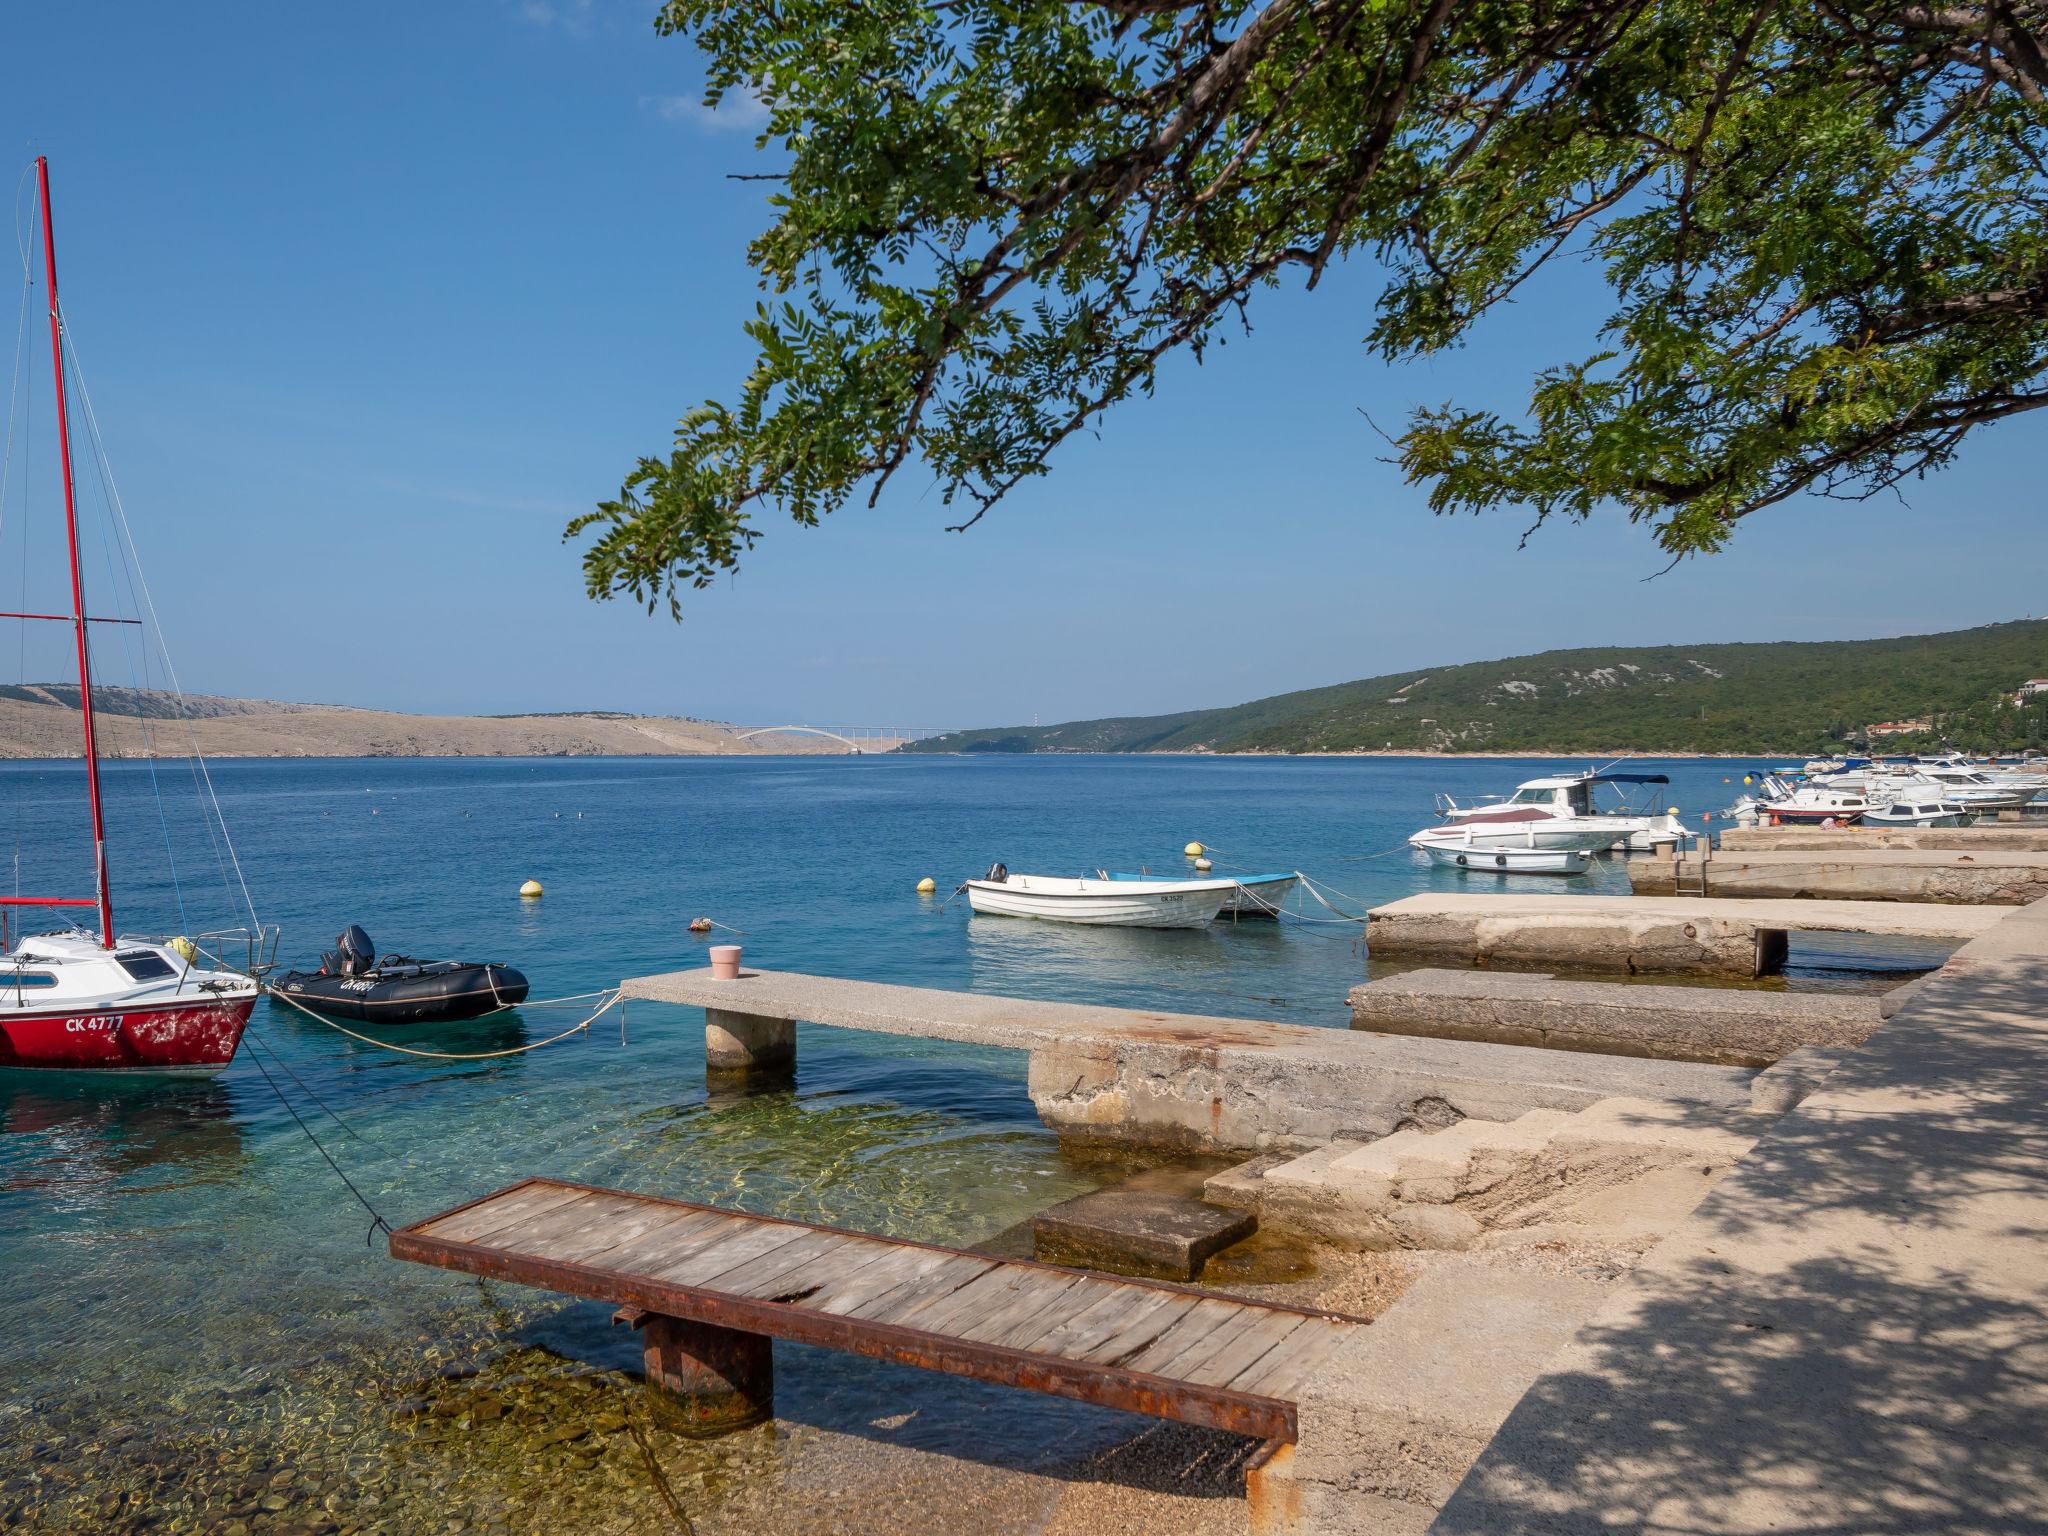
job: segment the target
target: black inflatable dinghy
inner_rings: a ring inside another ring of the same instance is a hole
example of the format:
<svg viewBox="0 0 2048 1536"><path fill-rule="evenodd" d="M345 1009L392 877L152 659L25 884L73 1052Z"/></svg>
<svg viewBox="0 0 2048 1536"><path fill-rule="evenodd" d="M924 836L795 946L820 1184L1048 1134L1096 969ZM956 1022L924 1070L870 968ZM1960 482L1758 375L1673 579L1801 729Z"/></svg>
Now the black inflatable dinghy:
<svg viewBox="0 0 2048 1536"><path fill-rule="evenodd" d="M337 939L335 949L323 955L318 972L290 971L273 981L273 990L319 1013L376 1024L409 1024L464 1020L514 1006L528 997L528 981L519 971L500 964L451 961L420 961L398 955L379 957L366 931L353 924Z"/></svg>

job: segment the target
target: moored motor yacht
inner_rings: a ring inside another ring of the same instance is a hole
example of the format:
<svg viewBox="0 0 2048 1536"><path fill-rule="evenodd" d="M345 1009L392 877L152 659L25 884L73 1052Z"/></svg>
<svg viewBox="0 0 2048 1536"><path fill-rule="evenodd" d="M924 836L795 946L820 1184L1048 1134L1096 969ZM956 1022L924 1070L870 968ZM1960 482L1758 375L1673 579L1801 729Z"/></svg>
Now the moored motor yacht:
<svg viewBox="0 0 2048 1536"><path fill-rule="evenodd" d="M1760 817L1771 825L1807 825L1831 822L1840 825L1852 825L1870 808L1870 801L1861 791L1807 783L1781 797L1761 800L1756 807Z"/></svg>
<svg viewBox="0 0 2048 1536"><path fill-rule="evenodd" d="M1618 847L1635 852L1653 852L1657 847L1685 843L1692 837L1674 814L1655 814L1623 808L1606 812L1593 803L1594 784L1668 785L1668 775L1588 771L1580 774L1546 776L1521 783L1510 797L1495 797L1462 805L1446 794L1437 797L1445 829L1470 829L1483 837L1530 827L1537 847L1605 849Z"/></svg>

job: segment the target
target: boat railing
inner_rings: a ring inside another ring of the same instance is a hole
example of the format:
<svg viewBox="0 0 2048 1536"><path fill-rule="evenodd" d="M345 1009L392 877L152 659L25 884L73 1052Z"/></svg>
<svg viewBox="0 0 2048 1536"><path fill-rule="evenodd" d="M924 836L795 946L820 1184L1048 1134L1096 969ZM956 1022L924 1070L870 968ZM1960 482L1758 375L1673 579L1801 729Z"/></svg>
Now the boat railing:
<svg viewBox="0 0 2048 1536"><path fill-rule="evenodd" d="M281 937L281 925L258 923L253 927L243 926L178 936L192 945L196 956L218 969L241 974L259 982L275 968L277 951ZM173 937L158 937L148 941L167 946L172 945Z"/></svg>

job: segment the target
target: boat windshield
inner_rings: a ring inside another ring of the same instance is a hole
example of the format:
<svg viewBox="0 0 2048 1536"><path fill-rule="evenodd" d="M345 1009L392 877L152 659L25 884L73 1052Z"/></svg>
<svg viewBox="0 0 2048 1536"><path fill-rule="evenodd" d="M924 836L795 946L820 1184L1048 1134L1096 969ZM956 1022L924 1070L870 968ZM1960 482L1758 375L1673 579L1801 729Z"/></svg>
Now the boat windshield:
<svg viewBox="0 0 2048 1536"><path fill-rule="evenodd" d="M1554 802L1555 790L1540 788L1525 788L1517 791L1508 803L1515 804L1533 804L1548 805Z"/></svg>

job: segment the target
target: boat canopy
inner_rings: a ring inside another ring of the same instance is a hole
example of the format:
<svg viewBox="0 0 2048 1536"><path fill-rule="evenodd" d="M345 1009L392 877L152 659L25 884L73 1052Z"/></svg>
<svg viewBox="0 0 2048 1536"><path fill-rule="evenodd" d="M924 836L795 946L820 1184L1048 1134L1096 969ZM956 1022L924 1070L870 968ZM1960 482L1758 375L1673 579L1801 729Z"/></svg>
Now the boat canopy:
<svg viewBox="0 0 2048 1536"><path fill-rule="evenodd" d="M1668 775L1663 774L1603 773L1588 775L1587 782L1596 783L1606 782L1613 783L1667 784L1670 782Z"/></svg>

